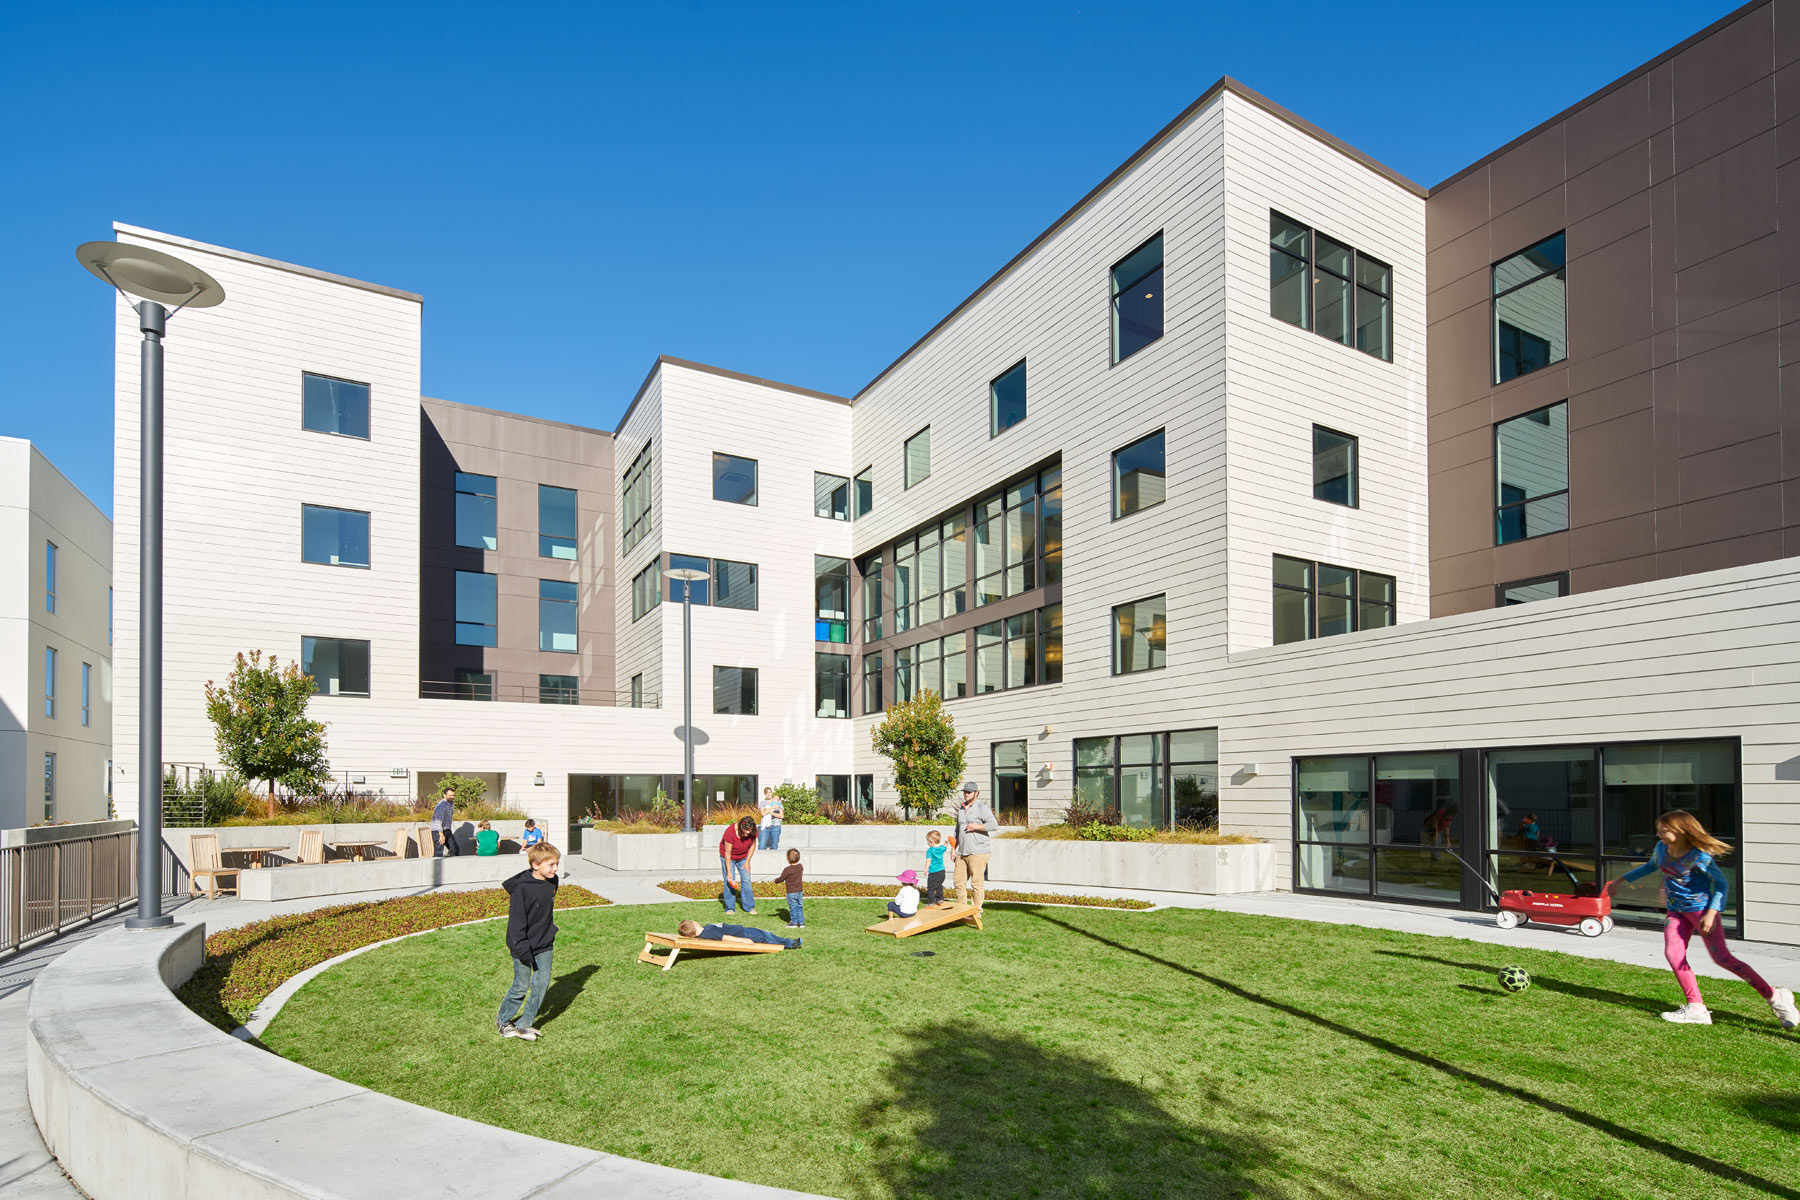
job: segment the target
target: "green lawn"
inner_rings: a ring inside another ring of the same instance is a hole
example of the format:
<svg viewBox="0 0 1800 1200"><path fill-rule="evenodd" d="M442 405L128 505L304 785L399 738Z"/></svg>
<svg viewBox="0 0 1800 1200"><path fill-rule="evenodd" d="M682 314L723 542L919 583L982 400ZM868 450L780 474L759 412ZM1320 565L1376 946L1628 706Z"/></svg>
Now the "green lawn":
<svg viewBox="0 0 1800 1200"><path fill-rule="evenodd" d="M535 1045L496 1037L492 1016L511 974L498 923L438 931L362 955L316 978L287 1005L264 1039L285 1056L400 1098L544 1137L696 1170L857 1200L1028 1197L1555 1197L1800 1197L1800 1037L1779 1031L1762 1001L1740 982L1702 980L1718 1025L1676 1028L1655 1016L1680 998L1668 973L1459 941L1212 912L991 907L985 934L960 926L902 941L863 934L872 901L809 901L805 947L777 955L684 959L668 972L633 963L645 929L671 929L682 914L716 920L716 904L559 913L557 976ZM1535 986L1517 997L1499 991L1493 972L1512 962L1531 970ZM753 921L779 931L773 906Z"/></svg>

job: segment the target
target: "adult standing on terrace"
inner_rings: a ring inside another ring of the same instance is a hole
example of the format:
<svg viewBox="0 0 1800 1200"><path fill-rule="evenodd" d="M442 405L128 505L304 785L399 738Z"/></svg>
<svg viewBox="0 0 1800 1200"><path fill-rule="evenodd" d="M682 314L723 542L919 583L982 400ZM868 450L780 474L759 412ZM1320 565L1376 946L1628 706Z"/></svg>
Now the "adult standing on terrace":
<svg viewBox="0 0 1800 1200"><path fill-rule="evenodd" d="M434 857L458 856L460 852L454 836L454 788L444 787L434 808L431 820L431 828L437 844Z"/></svg>
<svg viewBox="0 0 1800 1200"><path fill-rule="evenodd" d="M969 878L973 877L974 903L978 917L984 905L986 868L990 857L992 832L998 827L998 821L990 806L979 798L979 787L974 781L965 781L962 786L961 803L955 817L956 857L955 862L955 882L958 905L968 904Z"/></svg>
<svg viewBox="0 0 1800 1200"><path fill-rule="evenodd" d="M755 901L750 874L750 865L757 847L758 827L755 819L745 816L734 825L726 827L719 845L719 854L723 879L722 902L727 913L734 911L735 903L741 903L744 911L751 914L755 913ZM734 873L736 877L736 890L734 894Z"/></svg>

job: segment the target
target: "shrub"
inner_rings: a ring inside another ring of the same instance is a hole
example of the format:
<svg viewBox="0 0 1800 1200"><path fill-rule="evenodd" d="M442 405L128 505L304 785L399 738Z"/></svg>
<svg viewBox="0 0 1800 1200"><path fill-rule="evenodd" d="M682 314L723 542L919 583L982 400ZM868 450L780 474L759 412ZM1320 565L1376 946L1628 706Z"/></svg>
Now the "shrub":
<svg viewBox="0 0 1800 1200"><path fill-rule="evenodd" d="M222 759L234 770L248 779L266 781L271 812L277 783L295 792L315 792L329 782L323 723L307 718L306 711L316 683L292 661L284 671L273 654L264 667L260 650L237 654L234 668L222 688L209 681L205 684L206 710L215 730L216 744Z"/></svg>
<svg viewBox="0 0 1800 1200"><path fill-rule="evenodd" d="M343 905L268 919L211 935L205 942L206 959L199 971L177 992L182 1001L205 1019L228 1031L244 1023L262 1000L293 975L348 951L405 934L507 914L510 897L501 889L432 893L377 902ZM557 890L555 907L561 909L609 904L606 899L582 887L566 883Z"/></svg>
<svg viewBox="0 0 1800 1200"><path fill-rule="evenodd" d="M1062 904L1095 907L1140 910L1156 907L1149 902L1131 899L1020 892L989 887L985 892L985 900L990 902ZM874 884L850 881L808 881L802 883L802 895L815 898L851 898L892 899L896 888L891 884ZM659 887L682 897L695 900L718 900L721 884L711 881L675 880L659 883ZM785 896L785 885L770 880L753 883L753 892L758 898L777 899Z"/></svg>
<svg viewBox="0 0 1800 1200"><path fill-rule="evenodd" d="M1007 837L1035 840L1077 840L1146 842L1160 844L1197 844L1218 845L1259 843L1261 839L1247 835L1220 833L1216 827L1185 827L1168 830L1154 830L1130 828L1115 824L1109 825L1093 822L1078 826L1062 822L1006 833Z"/></svg>
<svg viewBox="0 0 1800 1200"><path fill-rule="evenodd" d="M459 774L450 774L439 779L433 795L425 799L427 808L435 803L446 787L454 789L456 806L459 810L466 806L479 805L485 798L487 786L483 779Z"/></svg>
<svg viewBox="0 0 1800 1200"><path fill-rule="evenodd" d="M1079 840L1126 842L1149 841L1155 832L1149 829L1128 827L1121 824L1106 824L1098 822L1091 822L1077 827L1077 836Z"/></svg>
<svg viewBox="0 0 1800 1200"><path fill-rule="evenodd" d="M659 785L652 799L652 803L646 819L652 824L678 829L682 821L682 807Z"/></svg>
<svg viewBox="0 0 1800 1200"><path fill-rule="evenodd" d="M785 783L774 788L775 794L782 802L784 815L783 819L786 824L805 825L833 823L831 818L821 813L819 797L815 788L797 784Z"/></svg>

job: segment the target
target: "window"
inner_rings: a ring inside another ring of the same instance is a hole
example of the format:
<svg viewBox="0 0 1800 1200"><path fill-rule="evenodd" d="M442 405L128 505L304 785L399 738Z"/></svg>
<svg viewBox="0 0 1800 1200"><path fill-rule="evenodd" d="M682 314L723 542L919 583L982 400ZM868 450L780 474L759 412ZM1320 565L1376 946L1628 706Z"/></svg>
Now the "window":
<svg viewBox="0 0 1800 1200"><path fill-rule="evenodd" d="M903 487L910 488L931 475L930 441L930 427L927 426L904 442L904 462Z"/></svg>
<svg viewBox="0 0 1800 1200"><path fill-rule="evenodd" d="M455 644L491 647L497 646L497 575L459 570L455 572Z"/></svg>
<svg viewBox="0 0 1800 1200"><path fill-rule="evenodd" d="M47 718L56 718L56 673L58 650L47 646L45 651L44 690L44 713Z"/></svg>
<svg viewBox="0 0 1800 1200"><path fill-rule="evenodd" d="M42 818L45 823L55 822L56 816L56 753L44 753L44 784Z"/></svg>
<svg viewBox="0 0 1800 1200"><path fill-rule="evenodd" d="M660 583L660 559L652 559L649 564L632 579L632 620L635 622L660 603L661 594Z"/></svg>
<svg viewBox="0 0 1800 1200"><path fill-rule="evenodd" d="M652 483L651 469L653 448L647 444L627 470L622 485L622 552L627 553L647 535L650 527Z"/></svg>
<svg viewBox="0 0 1800 1200"><path fill-rule="evenodd" d="M574 705L579 703L578 677L573 675L539 674L539 703L544 704L559 704Z"/></svg>
<svg viewBox="0 0 1800 1200"><path fill-rule="evenodd" d="M1496 589L1496 607L1504 607L1569 595L1569 573L1562 572L1550 575L1498 585Z"/></svg>
<svg viewBox="0 0 1800 1200"><path fill-rule="evenodd" d="M1061 473L1059 465L1028 477L979 501L975 507L975 605L979 607L1056 582L1061 579Z"/></svg>
<svg viewBox="0 0 1800 1200"><path fill-rule="evenodd" d="M1494 381L1496 385L1566 359L1566 258L1564 233L1559 233L1500 262L1492 268L1494 327Z"/></svg>
<svg viewBox="0 0 1800 1200"><path fill-rule="evenodd" d="M877 713L884 710L886 706L883 701L883 662L881 653L865 654L862 659L862 713L867 714Z"/></svg>
<svg viewBox="0 0 1800 1200"><path fill-rule="evenodd" d="M81 690L80 723L83 727L89 727L91 723L91 667L90 663L82 662L81 667Z"/></svg>
<svg viewBox="0 0 1800 1200"><path fill-rule="evenodd" d="M873 492L872 467L865 469L854 477L854 486L853 501L854 505L853 516L858 519L870 512L873 506Z"/></svg>
<svg viewBox="0 0 1800 1200"><path fill-rule="evenodd" d="M758 715L758 668L713 666L713 710L714 714Z"/></svg>
<svg viewBox="0 0 1800 1200"><path fill-rule="evenodd" d="M58 548L54 542L45 541L45 598L46 612L54 614L57 610L57 566Z"/></svg>
<svg viewBox="0 0 1800 1200"><path fill-rule="evenodd" d="M1217 729L1192 729L1182 731L1082 738L1074 740L1075 799L1084 806L1114 815L1127 827L1152 829L1173 826L1195 828L1217 824Z"/></svg>
<svg viewBox="0 0 1800 1200"><path fill-rule="evenodd" d="M313 678L319 695L366 697L370 695L370 672L371 642L364 640L304 636L302 640L301 667L303 673Z"/></svg>
<svg viewBox="0 0 1800 1200"><path fill-rule="evenodd" d="M974 694L981 694L1060 681L1062 614L1060 604L981 625L974 629ZM1053 679L1047 663L1047 650L1053 644L1055 648L1055 670ZM947 658L944 666L947 687L949 683L950 665ZM947 637L944 644L948 647L952 639Z"/></svg>
<svg viewBox="0 0 1800 1200"><path fill-rule="evenodd" d="M712 565L712 606L717 607L750 610L758 608L758 571L757 564L715 559Z"/></svg>
<svg viewBox="0 0 1800 1200"><path fill-rule="evenodd" d="M1351 507L1358 507L1358 442L1356 438L1314 425L1313 430L1313 496L1318 499Z"/></svg>
<svg viewBox="0 0 1800 1200"><path fill-rule="evenodd" d="M1027 373L1025 361L1021 361L990 383L990 436L996 436L1027 418Z"/></svg>
<svg viewBox="0 0 1800 1200"><path fill-rule="evenodd" d="M496 481L494 477L455 472L455 542L456 546L490 550L497 550L496 509Z"/></svg>
<svg viewBox="0 0 1800 1200"><path fill-rule="evenodd" d="M1273 565L1273 638L1276 645L1365 629L1395 625L1395 581L1392 577L1275 555Z"/></svg>
<svg viewBox="0 0 1800 1200"><path fill-rule="evenodd" d="M967 650L969 633L963 632L896 650L896 700L909 700L924 691L930 691L947 700L968 695Z"/></svg>
<svg viewBox="0 0 1800 1200"><path fill-rule="evenodd" d="M107 642L109 646L113 644L114 600L114 588L108 587L108 627Z"/></svg>
<svg viewBox="0 0 1800 1200"><path fill-rule="evenodd" d="M632 676L629 686L630 706L634 708L643 708L645 703L644 684L644 678L642 672Z"/></svg>
<svg viewBox="0 0 1800 1200"><path fill-rule="evenodd" d="M851 777L847 775L837 775L819 775L815 777L815 788L819 801L823 804L845 804L849 802Z"/></svg>
<svg viewBox="0 0 1800 1200"><path fill-rule="evenodd" d="M370 516L368 512L302 504L302 557L304 562L367 568L370 564Z"/></svg>
<svg viewBox="0 0 1800 1200"><path fill-rule="evenodd" d="M571 581L539 580L540 651L564 653L576 653L578 648L578 617L579 605L577 584Z"/></svg>
<svg viewBox="0 0 1800 1200"><path fill-rule="evenodd" d="M849 718L849 679L850 659L847 655L815 651L815 686L816 716L828 718Z"/></svg>
<svg viewBox="0 0 1800 1200"><path fill-rule="evenodd" d="M753 506L757 506L757 460L716 452L712 455L713 471L713 496L715 500Z"/></svg>
<svg viewBox="0 0 1800 1200"><path fill-rule="evenodd" d="M1166 660L1166 594L1114 607L1112 611L1113 639L1113 674L1120 675L1164 667Z"/></svg>
<svg viewBox="0 0 1800 1200"><path fill-rule="evenodd" d="M1453 904L1460 903L1460 866L1443 851L1459 852L1463 844L1456 815L1460 802L1460 755L1452 752L1294 759L1295 884L1297 888ZM1507 884L1546 890L1541 874L1535 883Z"/></svg>
<svg viewBox="0 0 1800 1200"><path fill-rule="evenodd" d="M854 777L855 799L858 811L871 815L874 811L874 776L870 774L859 774Z"/></svg>
<svg viewBox="0 0 1800 1200"><path fill-rule="evenodd" d="M540 484L538 488L539 557L576 561L578 554L577 545L578 527L577 492L573 489Z"/></svg>
<svg viewBox="0 0 1800 1200"><path fill-rule="evenodd" d="M457 668L455 672L457 699L490 702L494 700L494 677L492 673L468 668Z"/></svg>
<svg viewBox="0 0 1800 1200"><path fill-rule="evenodd" d="M844 521L850 521L850 480L844 477L815 471L815 515L822 518Z"/></svg>
<svg viewBox="0 0 1800 1200"><path fill-rule="evenodd" d="M370 385L303 372L303 428L307 430L358 438L366 440L370 438Z"/></svg>
<svg viewBox="0 0 1800 1200"><path fill-rule="evenodd" d="M1270 215L1270 313L1277 319L1316 332L1340 344L1350 345L1385 361L1392 361L1392 270L1387 264L1272 211Z"/></svg>
<svg viewBox="0 0 1800 1200"><path fill-rule="evenodd" d="M1022 740L993 743L990 749L992 807L1005 823L1024 824L1027 819L1029 804L1027 743Z"/></svg>
<svg viewBox="0 0 1800 1200"><path fill-rule="evenodd" d="M1113 453L1113 515L1116 519L1162 503L1166 497L1164 430L1159 430Z"/></svg>
<svg viewBox="0 0 1800 1200"><path fill-rule="evenodd" d="M1118 363L1162 337L1164 329L1163 276L1163 236L1160 232L1113 267L1111 272L1112 302L1113 363Z"/></svg>
<svg viewBox="0 0 1800 1200"><path fill-rule="evenodd" d="M882 556L876 553L861 564L862 586L863 642L872 642L881 640L883 636Z"/></svg>
<svg viewBox="0 0 1800 1200"><path fill-rule="evenodd" d="M1569 487L1566 402L1560 402L1495 425L1496 501L1496 544L1505 544L1569 528Z"/></svg>
<svg viewBox="0 0 1800 1200"><path fill-rule="evenodd" d="M698 606L708 605L711 589L712 560L705 557L675 554L669 554L669 566L671 570L692 569L708 573L708 579L688 581L670 576L668 600L672 603L680 604L684 598L684 590L689 603Z"/></svg>
<svg viewBox="0 0 1800 1200"><path fill-rule="evenodd" d="M815 555L816 622L815 627L815 640L820 642L847 643L850 572L849 559Z"/></svg>
<svg viewBox="0 0 1800 1200"><path fill-rule="evenodd" d="M895 633L962 613L967 609L967 519L959 513L899 541L894 550Z"/></svg>

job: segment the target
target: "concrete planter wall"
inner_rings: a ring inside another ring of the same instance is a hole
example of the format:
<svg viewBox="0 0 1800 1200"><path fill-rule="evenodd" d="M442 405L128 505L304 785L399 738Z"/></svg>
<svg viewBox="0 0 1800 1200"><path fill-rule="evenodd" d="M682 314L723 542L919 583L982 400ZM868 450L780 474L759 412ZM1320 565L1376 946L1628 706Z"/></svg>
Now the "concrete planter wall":
<svg viewBox="0 0 1800 1200"><path fill-rule="evenodd" d="M199 835L216 835L221 851L250 846L281 846L277 854L290 859L297 858L300 836L303 831L318 830L327 845L339 841L379 841L383 847L391 847L395 831L429 825L429 821L408 822L211 827L164 829L164 844L186 866L191 866L189 838ZM524 820L492 821L492 828L501 835L503 854L509 842L515 850L524 830ZM473 854L476 827L473 821L459 820L454 831L464 854Z"/></svg>
<svg viewBox="0 0 1800 1200"><path fill-rule="evenodd" d="M759 851L753 866L753 878L769 878L781 870L787 849L799 849L806 870L817 877L894 875L909 868L925 870L926 836L934 827L948 837L950 826L890 825L783 825L779 849ZM583 858L616 870L698 871L718 869L718 845L726 826L708 825L698 832L638 835L585 830L583 834Z"/></svg>
<svg viewBox="0 0 1800 1200"><path fill-rule="evenodd" d="M399 858L387 857L362 862L342 861L241 871L237 877L240 897L248 901L278 901L397 889L413 890L462 884L497 883L527 868L527 858L517 851L485 857L467 853L454 857Z"/></svg>
<svg viewBox="0 0 1800 1200"><path fill-rule="evenodd" d="M1196 845L1036 840L996 837L987 875L992 884L1049 884L1159 891L1175 891L1215 895L1274 890L1274 848L1273 844Z"/></svg>
<svg viewBox="0 0 1800 1200"><path fill-rule="evenodd" d="M137 827L134 820L107 820L0 830L0 847L7 848L78 840L93 837L129 832Z"/></svg>

